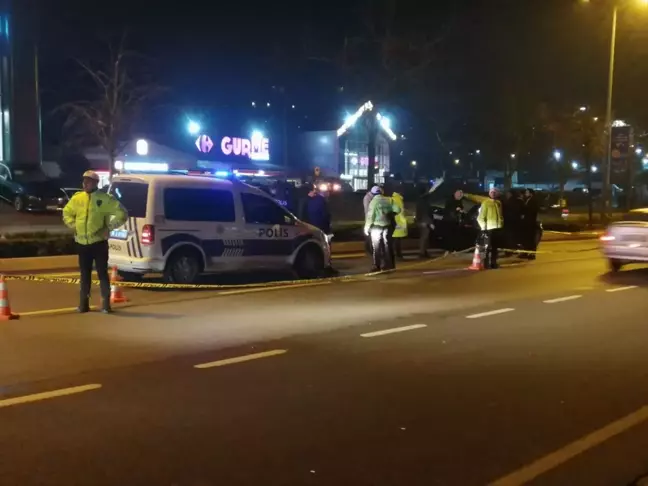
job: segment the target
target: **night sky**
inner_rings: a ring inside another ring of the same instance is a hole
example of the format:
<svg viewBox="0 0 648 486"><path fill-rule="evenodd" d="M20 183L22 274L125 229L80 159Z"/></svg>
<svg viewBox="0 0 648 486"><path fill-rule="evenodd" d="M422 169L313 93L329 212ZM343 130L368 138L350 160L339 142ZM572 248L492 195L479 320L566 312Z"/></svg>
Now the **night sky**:
<svg viewBox="0 0 648 486"><path fill-rule="evenodd" d="M250 123L277 122L281 96L272 86L286 86L286 102L296 107L289 113L291 130L337 128L346 112L365 101L358 90L339 90L344 81L332 64L308 59L312 57L334 57L345 36L364 31L369 2L218 2L218 6L191 5L192 2L126 1L93 2L74 0L42 1L39 45L43 114L63 102L78 99L83 90L83 81L72 59L77 58L99 63L106 53L106 39L118 40L121 33L127 32L128 46L142 54L147 75L169 90L149 110L141 126L146 135L170 139L183 130L186 117L197 114L215 124L245 125ZM503 96L534 105L542 101L563 107L587 104L602 115L606 92L610 13L609 2L593 0L586 6L571 0L483 0L422 3L404 0L397 2L395 29L443 35L435 50L424 93L404 90L383 101L393 118L395 131L409 135L404 160L434 158L441 149L434 131L438 131L445 144L468 150L468 145L480 144L484 127L494 124ZM615 114L648 125L648 28L648 10L628 6L619 16L617 81ZM56 126L44 117L46 140L57 140ZM251 108L251 100L262 106L271 101L271 109Z"/></svg>

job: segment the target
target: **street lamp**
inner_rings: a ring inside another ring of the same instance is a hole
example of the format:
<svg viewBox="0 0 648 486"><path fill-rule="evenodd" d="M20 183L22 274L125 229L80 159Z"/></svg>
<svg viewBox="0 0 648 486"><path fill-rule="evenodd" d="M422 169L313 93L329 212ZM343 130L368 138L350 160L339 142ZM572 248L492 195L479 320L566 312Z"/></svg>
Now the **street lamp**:
<svg viewBox="0 0 648 486"><path fill-rule="evenodd" d="M638 147L635 149L635 153L637 156L641 156L643 152L642 148Z"/></svg>
<svg viewBox="0 0 648 486"><path fill-rule="evenodd" d="M558 150L556 150L553 152L553 156L556 161L560 161L562 157L562 153Z"/></svg>
<svg viewBox="0 0 648 486"><path fill-rule="evenodd" d="M454 162L455 165L459 165L460 161L459 159L455 159Z"/></svg>
<svg viewBox="0 0 648 486"><path fill-rule="evenodd" d="M188 123L187 127L188 131L191 135L195 135L199 133L201 129L201 128L200 124L194 121L190 120Z"/></svg>
<svg viewBox="0 0 648 486"><path fill-rule="evenodd" d="M474 152L478 155L480 155L481 151L482 150L478 149Z"/></svg>
<svg viewBox="0 0 648 486"><path fill-rule="evenodd" d="M594 174L595 173L599 170L598 169L594 164L591 168L591 170Z"/></svg>
<svg viewBox="0 0 648 486"><path fill-rule="evenodd" d="M516 158L516 154L515 153L511 153L510 156L511 159L515 159Z"/></svg>
<svg viewBox="0 0 648 486"><path fill-rule="evenodd" d="M412 160L410 164L412 167L416 167L417 166L417 162L414 160L413 161Z"/></svg>
<svg viewBox="0 0 648 486"><path fill-rule="evenodd" d="M572 169L577 170L579 166L579 165L576 161L572 161L571 165Z"/></svg>

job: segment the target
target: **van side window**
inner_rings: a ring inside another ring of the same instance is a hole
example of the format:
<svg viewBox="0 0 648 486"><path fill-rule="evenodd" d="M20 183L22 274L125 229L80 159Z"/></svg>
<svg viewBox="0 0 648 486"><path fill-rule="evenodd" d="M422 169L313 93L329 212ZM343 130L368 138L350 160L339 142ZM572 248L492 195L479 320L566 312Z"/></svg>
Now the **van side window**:
<svg viewBox="0 0 648 486"><path fill-rule="evenodd" d="M166 219L172 221L233 222L235 221L235 210L234 201L232 193L228 191L212 189L176 188L166 188L164 191L164 210Z"/></svg>
<svg viewBox="0 0 648 486"><path fill-rule="evenodd" d="M292 216L271 199L259 195L248 193L241 193L242 202L244 210L245 222L253 224L282 225L293 224L294 220Z"/></svg>

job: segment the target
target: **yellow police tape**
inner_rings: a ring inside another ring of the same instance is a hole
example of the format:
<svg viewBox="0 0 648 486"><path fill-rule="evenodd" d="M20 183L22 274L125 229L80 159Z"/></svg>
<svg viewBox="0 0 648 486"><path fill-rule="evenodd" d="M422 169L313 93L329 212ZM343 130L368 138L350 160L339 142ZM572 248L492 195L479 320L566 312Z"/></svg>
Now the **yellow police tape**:
<svg viewBox="0 0 648 486"><path fill-rule="evenodd" d="M146 282L132 282L120 281L119 286L124 288L155 289L223 290L228 289L261 288L275 287L279 288L310 283L322 283L352 281L359 281L365 278L388 274L404 270L409 270L443 260L450 256L456 256L474 251L475 246L452 253L447 252L443 255L438 257L400 266L394 269L368 273L322 278L279 281L244 284L181 284ZM6 275L5 280L51 283L71 284L78 285L81 280L77 277L47 277L35 275ZM522 254L582 253L597 250L598 247L584 249L552 251L512 249L499 249L500 252ZM92 280L92 285L99 285L99 280Z"/></svg>
<svg viewBox="0 0 648 486"><path fill-rule="evenodd" d="M246 284L181 284L146 282L132 282L120 281L118 286L126 288L155 289L219 290L230 289L258 288L277 287L289 287L295 285L301 285L309 283L322 283L361 280L361 279L391 273L397 270L402 270L424 265L446 258L447 254L443 256L408 265L401 266L397 269L360 274L321 278L278 281ZM72 284L76 285L80 284L81 279L77 277L47 277L35 275L6 275L5 280L51 283ZM101 282L92 279L91 283L96 286Z"/></svg>

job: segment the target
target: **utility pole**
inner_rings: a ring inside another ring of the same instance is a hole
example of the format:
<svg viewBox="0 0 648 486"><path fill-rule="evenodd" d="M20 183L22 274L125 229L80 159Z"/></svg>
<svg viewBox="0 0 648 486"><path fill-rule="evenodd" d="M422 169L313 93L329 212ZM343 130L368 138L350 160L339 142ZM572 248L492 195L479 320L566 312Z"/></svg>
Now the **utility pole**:
<svg viewBox="0 0 648 486"><path fill-rule="evenodd" d="M370 189L375 183L376 167L375 169L376 159L376 151L377 125L375 113L370 112L366 118L366 123L368 138L367 155L368 155L367 178L367 189Z"/></svg>
<svg viewBox="0 0 648 486"><path fill-rule="evenodd" d="M606 134L606 155L603 182L603 189L602 196L603 204L601 210L601 222L607 223L611 209L611 165L612 121L612 109L615 57L615 52L617 25L618 6L615 4L613 8L612 27L611 33L608 84L605 127L607 131Z"/></svg>

